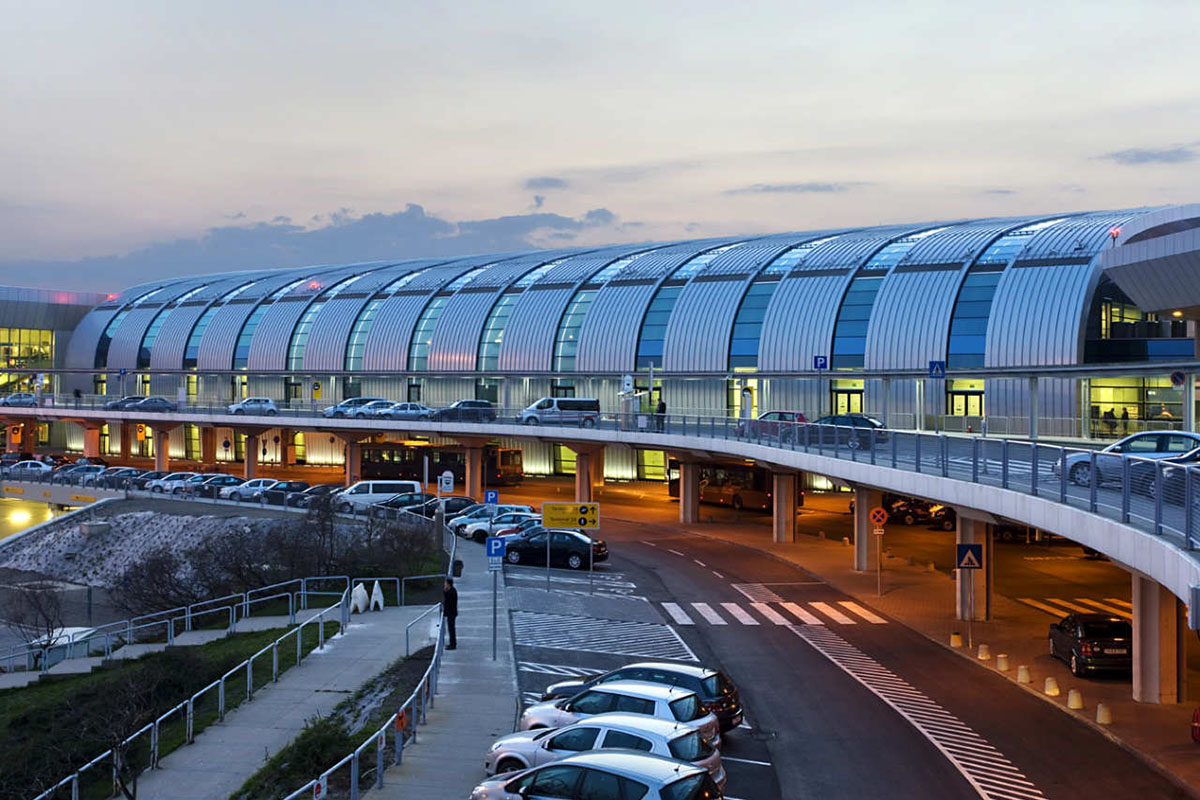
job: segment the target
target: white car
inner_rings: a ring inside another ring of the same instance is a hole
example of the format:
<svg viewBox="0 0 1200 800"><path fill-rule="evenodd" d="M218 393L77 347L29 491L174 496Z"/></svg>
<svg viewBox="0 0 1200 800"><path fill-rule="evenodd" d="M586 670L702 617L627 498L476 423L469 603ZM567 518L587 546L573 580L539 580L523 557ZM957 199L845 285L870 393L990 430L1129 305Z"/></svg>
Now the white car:
<svg viewBox="0 0 1200 800"><path fill-rule="evenodd" d="M53 467L41 461L33 460L25 460L16 463L4 471L5 477L14 480L32 480L44 477L53 471Z"/></svg>
<svg viewBox="0 0 1200 800"><path fill-rule="evenodd" d="M466 538L481 542L494 531L504 528L513 527L530 518L536 516L530 511L511 511L506 513L498 514L493 518L485 518L467 523L463 528L461 535Z"/></svg>
<svg viewBox="0 0 1200 800"><path fill-rule="evenodd" d="M71 482L83 487L94 486L101 473L103 473L107 468L100 465L82 465L73 471L70 477Z"/></svg>
<svg viewBox="0 0 1200 800"><path fill-rule="evenodd" d="M251 500L255 498L257 494L279 482L278 480L269 478L257 478L232 486L222 487L219 491L219 498L235 501Z"/></svg>
<svg viewBox="0 0 1200 800"><path fill-rule="evenodd" d="M331 503L339 513L352 513L364 511L370 506L385 501L398 494L421 492L420 482L407 480L369 480L357 482L332 496Z"/></svg>
<svg viewBox="0 0 1200 800"><path fill-rule="evenodd" d="M690 800L702 798L719 799L723 794L705 769L675 759L629 750L595 750L571 755L563 759L516 773L506 773L480 783L471 793L471 800L543 800L547 798L618 799L635 798L639 800Z"/></svg>
<svg viewBox="0 0 1200 800"><path fill-rule="evenodd" d="M388 411L396 404L388 400L373 400L353 410L353 412L348 415L358 419L371 418L377 418L386 416L384 412Z"/></svg>
<svg viewBox="0 0 1200 800"><path fill-rule="evenodd" d="M615 711L636 714L643 714L665 720L685 723L698 728L713 745L719 747L721 740L718 720L714 714L707 710L697 694L690 690L639 681L614 681L594 686L572 697L530 705L521 715L518 726L520 731L546 727L562 727L598 714Z"/></svg>
<svg viewBox="0 0 1200 800"><path fill-rule="evenodd" d="M1095 459L1097 473L1096 484L1122 481L1122 456L1132 456L1143 459L1159 459L1180 457L1200 446L1200 434L1186 431L1155 431L1137 433L1126 437L1096 452ZM1090 452L1075 452L1065 456L1068 479L1078 485L1088 487L1091 483L1091 471L1092 457ZM1053 473L1058 476L1063 467L1060 460L1053 464Z"/></svg>
<svg viewBox="0 0 1200 800"><path fill-rule="evenodd" d="M446 525L457 534L462 535L467 525L473 523L487 520L496 515L514 512L523 512L531 515L533 511L532 506L522 505L497 505L493 509L483 503L468 509L463 513L449 520Z"/></svg>
<svg viewBox="0 0 1200 800"><path fill-rule="evenodd" d="M413 420L428 421L434 410L418 402L398 402L393 404L388 408L379 411L377 415L388 419L401 420Z"/></svg>
<svg viewBox="0 0 1200 800"><path fill-rule="evenodd" d="M161 478L150 481L145 486L145 490L155 493L166 493L177 494L181 493L184 482L198 474L193 472L173 472Z"/></svg>
<svg viewBox="0 0 1200 800"><path fill-rule="evenodd" d="M228 406L227 410L229 414L242 415L274 416L279 413L276 404L271 398L263 397L250 397Z"/></svg>
<svg viewBox="0 0 1200 800"><path fill-rule="evenodd" d="M497 740L485 755L485 772L490 775L525 769L558 760L579 752L608 749L630 749L681 760L705 768L719 788L724 789L726 778L721 762L720 752L708 742L697 728L689 724L647 717L643 715L613 712L596 715L563 728L521 731L504 736Z"/></svg>

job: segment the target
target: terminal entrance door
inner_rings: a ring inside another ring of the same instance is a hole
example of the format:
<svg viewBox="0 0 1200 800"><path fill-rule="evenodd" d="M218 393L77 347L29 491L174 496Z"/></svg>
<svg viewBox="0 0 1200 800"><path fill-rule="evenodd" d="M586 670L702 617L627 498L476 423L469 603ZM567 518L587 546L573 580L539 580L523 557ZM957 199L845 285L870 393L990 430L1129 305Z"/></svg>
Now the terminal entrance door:
<svg viewBox="0 0 1200 800"><path fill-rule="evenodd" d="M950 414L956 416L982 416L983 402L983 392L949 392L949 398Z"/></svg>
<svg viewBox="0 0 1200 800"><path fill-rule="evenodd" d="M831 408L833 414L863 413L863 399L864 393L863 380L834 380L831 385Z"/></svg>

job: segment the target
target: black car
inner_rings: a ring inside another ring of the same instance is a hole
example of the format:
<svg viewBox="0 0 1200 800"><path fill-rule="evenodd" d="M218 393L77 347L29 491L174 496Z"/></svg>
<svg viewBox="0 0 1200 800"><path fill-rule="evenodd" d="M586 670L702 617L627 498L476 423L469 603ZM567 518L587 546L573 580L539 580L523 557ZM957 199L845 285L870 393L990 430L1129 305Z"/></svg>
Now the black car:
<svg viewBox="0 0 1200 800"><path fill-rule="evenodd" d="M131 395L122 397L118 399L109 401L104 404L105 410L123 410L136 403L141 401L146 398L141 395Z"/></svg>
<svg viewBox="0 0 1200 800"><path fill-rule="evenodd" d="M194 496L214 499L219 497L219 493L222 488L239 485L245 480L232 475L215 475L194 486L193 492Z"/></svg>
<svg viewBox="0 0 1200 800"><path fill-rule="evenodd" d="M132 489L141 490L146 490L146 484L153 480L157 480L171 473L168 471L148 471L134 477L129 480L128 487Z"/></svg>
<svg viewBox="0 0 1200 800"><path fill-rule="evenodd" d="M884 424L873 418L862 414L839 414L821 417L812 424L807 432L802 433L811 444L844 445L851 449L870 449L873 442L877 444L886 442L888 434Z"/></svg>
<svg viewBox="0 0 1200 800"><path fill-rule="evenodd" d="M511 541L506 546L506 559L510 564L546 565L547 537L549 537L550 566L565 566L571 569L587 569L590 563L598 563L608 559L607 544L602 540L594 540L576 531L549 528L529 537Z"/></svg>
<svg viewBox="0 0 1200 800"><path fill-rule="evenodd" d="M134 468L117 466L108 468L95 478L94 485L99 487L116 489L125 487L131 478L142 473L142 470Z"/></svg>
<svg viewBox="0 0 1200 800"><path fill-rule="evenodd" d="M314 499L318 498L327 497L334 492L344 488L344 484L327 483L310 486L305 490L289 494L286 500L287 505L302 508L308 508Z"/></svg>
<svg viewBox="0 0 1200 800"><path fill-rule="evenodd" d="M406 510L418 513L415 509L422 508L431 499L436 500L436 495L425 492L409 492L395 495L382 502L374 504L368 507L368 515L373 518L381 518L394 519L400 516Z"/></svg>
<svg viewBox="0 0 1200 800"><path fill-rule="evenodd" d="M427 501L418 508L411 509L416 513L429 518L433 518L441 505L444 510L444 518L448 520L456 516L477 503L473 498L462 496L444 496L439 499L435 497Z"/></svg>
<svg viewBox="0 0 1200 800"><path fill-rule="evenodd" d="M1049 645L1050 655L1067 663L1074 675L1080 676L1090 672L1106 671L1128 673L1132 672L1132 627L1130 622L1119 617L1102 613L1088 614L1079 613L1069 615L1049 626Z"/></svg>
<svg viewBox="0 0 1200 800"><path fill-rule="evenodd" d="M151 396L125 407L123 410L141 412L151 412L156 413L169 412L173 412L177 410L177 404L163 397L157 396Z"/></svg>
<svg viewBox="0 0 1200 800"><path fill-rule="evenodd" d="M497 420L497 413L492 403L486 400L460 400L447 407L434 410L430 416L431 421L491 422Z"/></svg>
<svg viewBox="0 0 1200 800"><path fill-rule="evenodd" d="M1155 461L1130 459L1129 464L1129 474L1130 490L1155 498L1161 485L1163 500L1171 503L1180 504L1184 502L1187 473L1191 467L1193 484L1200 479L1200 470L1194 469L1200 466L1200 447L1179 456ZM1200 485L1196 485L1192 491L1200 490Z"/></svg>
<svg viewBox="0 0 1200 800"><path fill-rule="evenodd" d="M718 719L722 733L742 724L743 711L738 690L731 680L721 671L698 666L653 662L643 662L628 665L581 681L564 681L549 685L542 695L542 702L565 697L571 697L598 684L623 680L643 681L670 686L678 686L696 692L702 702Z"/></svg>
<svg viewBox="0 0 1200 800"><path fill-rule="evenodd" d="M288 504L287 500L289 496L302 493L311 487L308 482L291 480L292 481L281 481L260 492L257 499L266 504L283 506Z"/></svg>

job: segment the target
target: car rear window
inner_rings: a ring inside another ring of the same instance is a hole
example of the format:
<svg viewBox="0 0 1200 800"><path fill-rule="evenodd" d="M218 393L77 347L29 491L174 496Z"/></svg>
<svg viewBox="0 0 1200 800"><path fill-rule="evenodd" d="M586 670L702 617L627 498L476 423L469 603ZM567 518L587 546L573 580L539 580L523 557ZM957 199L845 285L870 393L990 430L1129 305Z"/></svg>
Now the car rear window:
<svg viewBox="0 0 1200 800"><path fill-rule="evenodd" d="M1095 621L1083 623L1083 634L1085 638L1103 639L1132 638L1132 631L1130 623L1119 621Z"/></svg>
<svg viewBox="0 0 1200 800"><path fill-rule="evenodd" d="M720 791L707 773L701 773L681 779L662 788L661 793L662 800L718 800L721 796Z"/></svg>
<svg viewBox="0 0 1200 800"><path fill-rule="evenodd" d="M685 722L694 720L702 717L705 713L698 699L693 693L687 696L671 702L669 705L676 720Z"/></svg>
<svg viewBox="0 0 1200 800"><path fill-rule="evenodd" d="M686 761L691 762L706 758L713 753L713 749L698 731L692 731L671 741L668 746L673 757Z"/></svg>

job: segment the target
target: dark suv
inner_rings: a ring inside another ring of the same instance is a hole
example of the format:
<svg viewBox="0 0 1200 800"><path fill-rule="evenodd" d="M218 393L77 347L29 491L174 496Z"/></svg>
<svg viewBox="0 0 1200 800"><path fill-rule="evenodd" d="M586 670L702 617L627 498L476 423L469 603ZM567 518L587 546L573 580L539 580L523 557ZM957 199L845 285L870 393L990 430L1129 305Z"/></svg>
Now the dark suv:
<svg viewBox="0 0 1200 800"><path fill-rule="evenodd" d="M1080 613L1069 615L1049 626L1049 647L1051 655L1067 663L1074 675L1079 676L1089 672L1106 671L1129 673L1132 669L1132 627L1130 622L1119 617L1101 613L1087 614Z"/></svg>
<svg viewBox="0 0 1200 800"><path fill-rule="evenodd" d="M736 727L742 723L743 711L737 688L723 672L704 667L661 662L639 662L581 681L564 681L549 685L541 697L543 701L573 696L600 683L623 680L643 681L670 686L679 686L696 692L707 709L713 712L718 719L722 733Z"/></svg>
<svg viewBox="0 0 1200 800"><path fill-rule="evenodd" d="M497 413L492 403L486 400L460 400L447 407L434 410L430 416L430 421L442 421L491 422L497 420Z"/></svg>
<svg viewBox="0 0 1200 800"><path fill-rule="evenodd" d="M832 446L835 444L844 445L851 449L870 449L873 442L877 444L888 441L885 426L877 420L863 414L839 414L821 417L814 422L815 427L808 435L814 444L818 442Z"/></svg>

